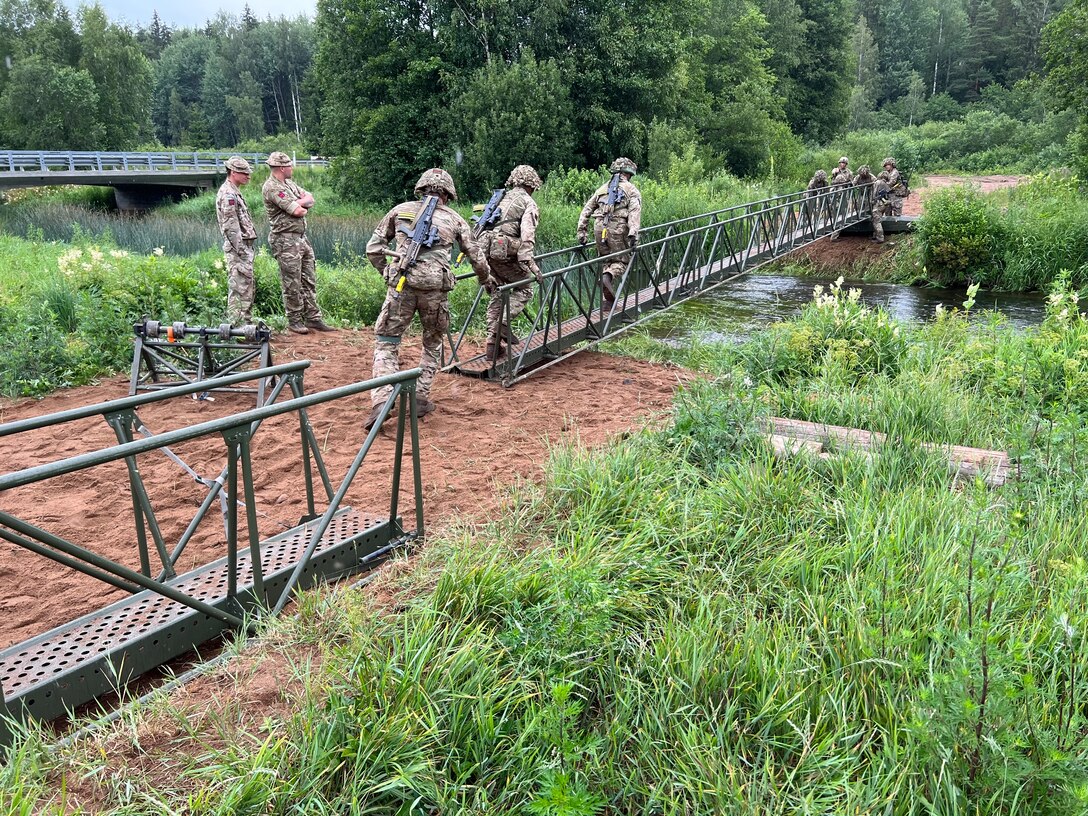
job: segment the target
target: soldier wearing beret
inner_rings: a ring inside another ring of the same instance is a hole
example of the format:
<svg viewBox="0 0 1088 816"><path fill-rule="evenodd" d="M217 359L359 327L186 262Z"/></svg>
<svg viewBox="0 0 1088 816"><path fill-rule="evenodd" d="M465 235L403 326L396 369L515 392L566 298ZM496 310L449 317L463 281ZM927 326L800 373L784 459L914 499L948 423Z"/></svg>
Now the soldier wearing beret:
<svg viewBox="0 0 1088 816"><path fill-rule="evenodd" d="M216 209L218 225L224 237L223 248L228 275L228 320L234 325L244 325L252 322L252 309L255 293L253 262L254 262L256 234L251 216L240 188L249 183L253 170L252 166L241 156L232 156L224 163L228 176L217 192Z"/></svg>
<svg viewBox="0 0 1088 816"><path fill-rule="evenodd" d="M308 334L311 329L319 331L336 331L324 322L316 298L316 268L314 251L306 235L306 215L314 203L314 196L300 187L292 180L293 162L285 152L272 152L266 161L272 173L263 186L263 198L270 225L269 246L279 265L283 300L290 331L300 334Z"/></svg>

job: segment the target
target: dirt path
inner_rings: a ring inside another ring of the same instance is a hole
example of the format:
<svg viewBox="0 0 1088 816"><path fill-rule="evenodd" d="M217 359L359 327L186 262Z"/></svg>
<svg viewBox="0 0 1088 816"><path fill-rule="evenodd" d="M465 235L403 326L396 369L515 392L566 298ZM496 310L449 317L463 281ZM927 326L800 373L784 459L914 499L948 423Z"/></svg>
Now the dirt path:
<svg viewBox="0 0 1088 816"><path fill-rule="evenodd" d="M433 395L440 408L421 422L421 450L426 521L432 531L454 517L493 518L512 484L521 479L540 480L549 444L574 438L593 446L669 407L674 388L688 373L637 361L586 352L509 390L481 380L439 374ZM139 568L126 473L120 462L4 493L2 508L129 566ZM0 542L0 649L122 598L124 593L5 542ZM296 523L305 509L296 420L285 417L265 422L253 442L260 533L264 538ZM307 394L369 377L374 335L368 330L276 339L273 361L312 360L305 377ZM114 444L114 437L100 417L59 428L0 439L0 460L6 473ZM204 490L159 452L140 457L140 465L167 543L177 540L197 508ZM334 482L338 484L364 438L361 424L369 412L369 399L342 400L311 410L310 417ZM389 422L346 498L353 507L387 516L393 460L393 439ZM157 433L252 407L253 396L227 393L208 403L179 398L147 407L139 415ZM39 401L0 402L0 422L29 417L127 395L127 377L115 377L101 384L61 392ZM184 571L225 555L222 521L218 514L208 514L178 566ZM204 476L214 478L225 463L223 440L207 438L176 447L176 452ZM418 360L418 338L407 340L402 360ZM407 518L412 511L410 494L402 491L401 511ZM410 470L403 481L410 488Z"/></svg>
<svg viewBox="0 0 1088 816"><path fill-rule="evenodd" d="M932 191L946 187L967 184L978 188L985 192L990 192L1002 188L1015 186L1025 180L1027 176L1007 175L966 176L939 175L925 175L924 179L927 186L913 188L904 203L903 214L911 216L921 215L924 210L924 200Z"/></svg>

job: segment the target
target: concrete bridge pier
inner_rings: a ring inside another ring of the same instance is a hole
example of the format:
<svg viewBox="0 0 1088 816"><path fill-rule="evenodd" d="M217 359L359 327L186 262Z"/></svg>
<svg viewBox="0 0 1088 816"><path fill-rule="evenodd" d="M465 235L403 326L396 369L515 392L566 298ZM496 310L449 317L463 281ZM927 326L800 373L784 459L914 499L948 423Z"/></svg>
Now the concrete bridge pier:
<svg viewBox="0 0 1088 816"><path fill-rule="evenodd" d="M116 206L120 211L129 212L149 210L164 203L180 201L184 196L195 194L212 189L214 183L210 181L191 186L135 184L117 184L113 187Z"/></svg>

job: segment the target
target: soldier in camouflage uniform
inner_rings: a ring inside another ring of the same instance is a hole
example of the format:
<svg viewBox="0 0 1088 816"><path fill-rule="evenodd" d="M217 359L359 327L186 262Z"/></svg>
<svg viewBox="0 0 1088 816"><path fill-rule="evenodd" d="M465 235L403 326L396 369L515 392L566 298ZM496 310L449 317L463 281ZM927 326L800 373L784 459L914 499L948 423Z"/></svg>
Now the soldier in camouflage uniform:
<svg viewBox="0 0 1088 816"><path fill-rule="evenodd" d="M838 165L831 173L830 184L831 189L849 187L853 179L853 175L848 166L849 160L845 156L840 158ZM845 215L850 206L846 195L835 196L834 205L838 214ZM835 231L830 238L831 242L839 240L842 231Z"/></svg>
<svg viewBox="0 0 1088 816"><path fill-rule="evenodd" d="M858 186L872 185L872 206L870 219L873 231L872 240L877 243L883 243L885 239L883 229L882 220L889 195L888 185L882 180L873 176L868 165L864 165L859 168L858 174L854 178L853 185Z"/></svg>
<svg viewBox="0 0 1088 816"><path fill-rule="evenodd" d="M886 214L897 217L902 215L903 202L907 194L906 185L897 168L897 164L894 158L889 157L883 161L883 171L877 176L887 184L890 192Z"/></svg>
<svg viewBox="0 0 1088 816"><path fill-rule="evenodd" d="M306 215L314 203L314 196L300 187L292 180L293 166L290 158L285 152L272 152L266 161L271 169L271 175L263 186L262 193L270 225L269 246L279 265L283 301L290 331L300 334L308 334L311 329L322 331L336 331L324 323L316 298L316 276L314 251L306 235Z"/></svg>
<svg viewBox="0 0 1088 816"><path fill-rule="evenodd" d="M495 286L484 252L477 243L467 222L446 204L457 197L452 177L443 169L433 168L423 174L413 190L420 200L401 203L389 211L377 225L366 247L368 259L387 281L387 295L375 327L376 339L373 368L373 378L399 371L399 344L415 313L419 313L423 334L423 346L420 364L422 371L417 384L417 415L421 417L435 410L436 405L428 398L439 363L443 338L449 323L448 295L455 283L451 268L451 247L457 240L483 285ZM397 261L388 262L389 244L395 240L397 254L403 254L410 238L397 228L399 223L411 227L423 207L423 198L434 195L441 201L434 211L431 224L439 236L432 246L421 249L416 264L405 274L403 284ZM365 424L367 431L377 422L383 405L392 391L392 386L371 391L372 410Z"/></svg>
<svg viewBox="0 0 1088 816"><path fill-rule="evenodd" d="M637 166L630 158L619 157L610 165L609 172L623 176L618 187L623 193L623 200L614 206L610 214L607 210L608 184L602 185L587 200L581 212L577 227L577 240L581 245L588 242L588 223L591 216L595 219L594 235L599 258L637 246L641 221L641 193L630 181L637 171ZM605 262L602 272L602 310L607 311L612 308L615 298L615 282L625 272L630 254L625 252Z"/></svg>
<svg viewBox="0 0 1088 816"><path fill-rule="evenodd" d="M502 329L502 300L497 290L493 287L487 310L487 336L486 359L493 361L502 354L500 342L515 343L509 327L516 316L521 313L533 296L533 290L528 281L531 275L538 283L542 282L541 272L534 258L536 230L540 219L539 208L531 196L543 185L540 177L530 165L519 165L513 169L506 181L507 191L499 205L500 219L496 225L481 235L481 244L490 265L491 273L499 285L523 281L527 282L509 291L509 312L505 333Z"/></svg>
<svg viewBox="0 0 1088 816"><path fill-rule="evenodd" d="M809 195L814 197L828 190L829 184L826 172L822 170L817 170L806 188Z"/></svg>
<svg viewBox="0 0 1088 816"><path fill-rule="evenodd" d="M227 308L228 320L236 326L252 323L252 308L255 296L254 272L253 268L256 234L251 216L240 188L249 183L254 168L242 157L232 156L224 164L227 171L227 178L218 190L216 201L216 210L218 225L224 236L223 248L228 275L228 301Z"/></svg>

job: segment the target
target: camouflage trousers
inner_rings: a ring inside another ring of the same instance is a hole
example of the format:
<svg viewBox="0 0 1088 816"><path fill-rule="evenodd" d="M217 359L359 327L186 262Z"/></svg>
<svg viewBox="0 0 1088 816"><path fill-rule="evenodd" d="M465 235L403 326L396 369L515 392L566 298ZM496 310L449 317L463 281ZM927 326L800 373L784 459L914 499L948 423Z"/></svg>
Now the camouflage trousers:
<svg viewBox="0 0 1088 816"><path fill-rule="evenodd" d="M423 332L423 345L420 362L421 373L417 385L417 398L428 399L440 361L444 335L448 329L450 316L447 292L442 290L420 290L406 284L400 293L393 287L388 287L385 301L375 325L376 340L373 368L373 378L395 373L400 370L399 350L401 339L415 315L418 311ZM371 391L372 404L382 404L392 392L392 385Z"/></svg>
<svg viewBox="0 0 1088 816"><path fill-rule="evenodd" d="M225 241L223 247L228 274L227 316L230 323L236 326L246 325L252 322L252 308L255 297L255 286L253 265L255 253L254 240L245 240L244 244L247 250L244 254L236 252L230 243Z"/></svg>
<svg viewBox="0 0 1088 816"><path fill-rule="evenodd" d="M904 198L899 196L893 195L889 197L887 207L886 214L892 216L897 217L902 216Z"/></svg>
<svg viewBox="0 0 1088 816"><path fill-rule="evenodd" d="M302 323L308 320L318 320L322 316L316 300L316 279L314 251L307 237L297 233L274 233L269 236L269 246L279 265L283 302L289 323Z"/></svg>
<svg viewBox="0 0 1088 816"><path fill-rule="evenodd" d="M870 218L873 234L873 239L882 242L884 241L884 234L882 222L883 218L883 208L874 207Z"/></svg>
<svg viewBox="0 0 1088 816"><path fill-rule="evenodd" d="M619 252L628 248L628 226L626 221L614 222L610 224L606 236L602 224L599 220L595 226L594 236L599 257ZM615 289L627 268L630 257L630 252L626 252L602 263L601 277L604 300L615 300Z"/></svg>
<svg viewBox="0 0 1088 816"><path fill-rule="evenodd" d="M525 284L508 291L509 303L509 315L503 315L503 297L497 290L491 294L486 314L488 342L500 337L501 331L500 323L505 323L508 327L532 299L534 294L531 282L527 275L517 264L508 264L492 260L490 264L493 276L502 284L514 283L525 280Z"/></svg>

